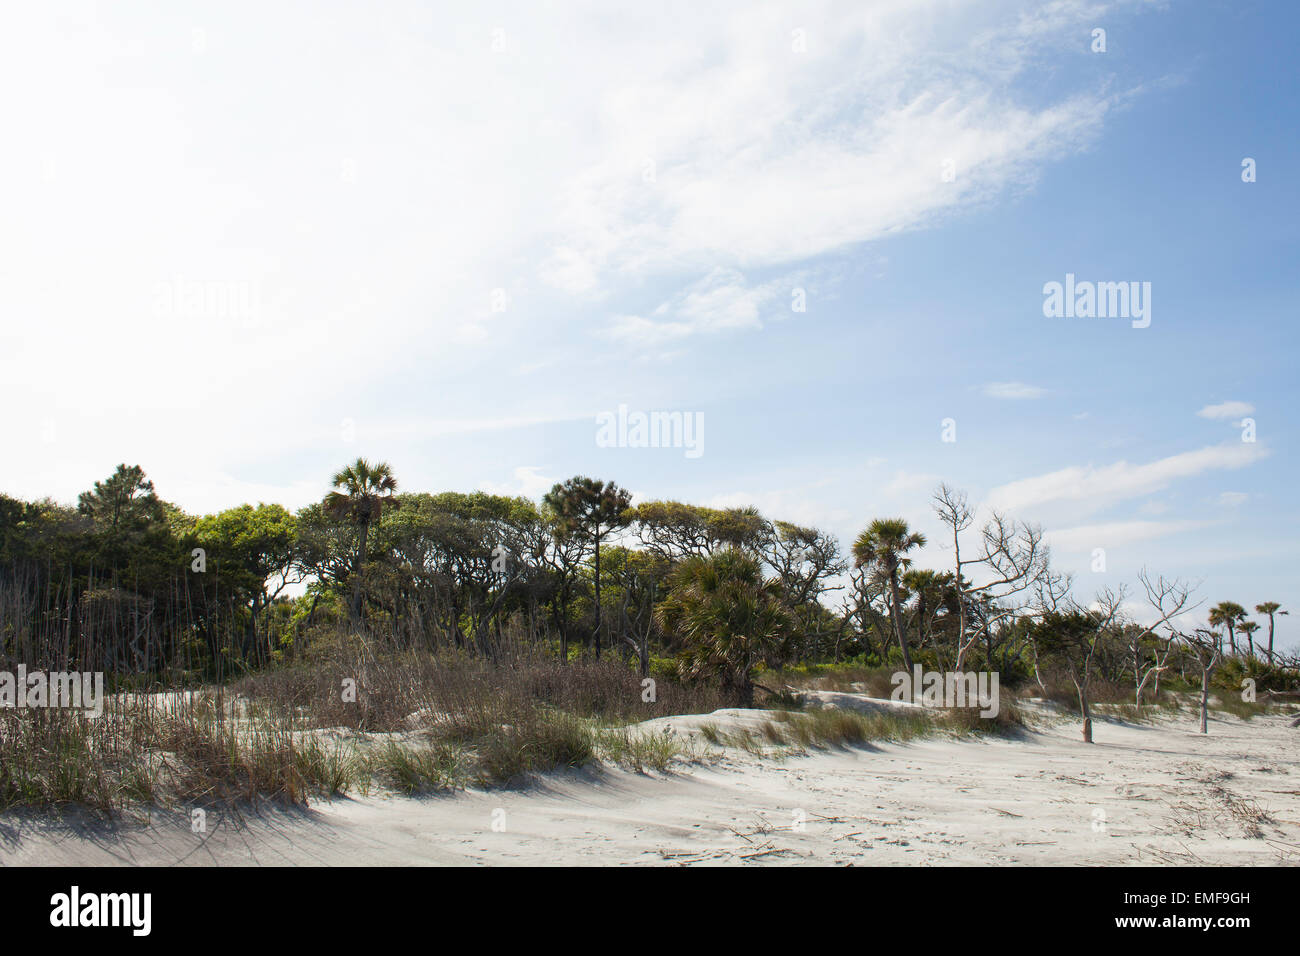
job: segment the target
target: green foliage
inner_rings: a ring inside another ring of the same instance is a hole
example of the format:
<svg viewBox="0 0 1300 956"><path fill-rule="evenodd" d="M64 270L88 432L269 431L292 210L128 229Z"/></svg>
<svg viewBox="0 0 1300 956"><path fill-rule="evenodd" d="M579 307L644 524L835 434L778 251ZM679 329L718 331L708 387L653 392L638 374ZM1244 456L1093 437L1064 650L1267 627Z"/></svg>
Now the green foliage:
<svg viewBox="0 0 1300 956"><path fill-rule="evenodd" d="M429 746L412 746L389 741L371 761L370 768L383 782L408 794L433 790L462 789L468 781L468 758L463 749L453 744L437 742Z"/></svg>
<svg viewBox="0 0 1300 956"><path fill-rule="evenodd" d="M543 499L544 506L554 515L557 532L561 537L577 535L590 539L598 548L602 538L611 530L626 526L629 522L630 493L611 482L598 481L584 476L577 476L554 486Z"/></svg>
<svg viewBox="0 0 1300 956"><path fill-rule="evenodd" d="M737 549L730 548L706 557L691 557L682 562L672 574L669 594L656 610L662 627L680 637L685 644L680 667L688 678L719 677L724 687L737 693L743 706L753 705L753 670L778 651L793 625L793 618L775 581L764 580L758 560Z"/></svg>
<svg viewBox="0 0 1300 956"><path fill-rule="evenodd" d="M484 783L505 783L531 772L561 768L579 767L595 759L595 735L589 724L573 715L539 708L527 714L525 718L486 737L480 742L479 757Z"/></svg>

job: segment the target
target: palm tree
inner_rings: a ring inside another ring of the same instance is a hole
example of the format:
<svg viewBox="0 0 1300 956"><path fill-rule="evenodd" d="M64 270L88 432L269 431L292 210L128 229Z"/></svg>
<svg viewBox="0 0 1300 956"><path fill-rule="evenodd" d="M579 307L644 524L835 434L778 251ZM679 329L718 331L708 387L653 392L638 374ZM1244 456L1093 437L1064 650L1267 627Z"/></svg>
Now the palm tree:
<svg viewBox="0 0 1300 956"><path fill-rule="evenodd" d="M1255 658L1255 648L1253 642L1253 634L1259 629L1260 625L1254 621L1248 620L1242 620L1237 626L1237 630L1245 636L1248 642L1249 656L1252 660Z"/></svg>
<svg viewBox="0 0 1300 956"><path fill-rule="evenodd" d="M1235 641L1235 630L1238 624L1246 618L1245 608L1235 602L1224 601L1210 609L1209 620L1211 627L1224 627L1227 631L1231 652L1235 656L1237 652L1237 647Z"/></svg>
<svg viewBox="0 0 1300 956"><path fill-rule="evenodd" d="M585 537L594 544L595 622L594 643L595 658L599 661L601 649L601 578L600 545L605 535L630 523L629 511L631 494L613 482L598 481L587 477L576 476L562 483L556 483L543 499L544 506L555 515L557 531L561 537L577 534Z"/></svg>
<svg viewBox="0 0 1300 956"><path fill-rule="evenodd" d="M397 489L397 482L388 463L378 462L373 465L359 457L355 462L335 474L332 479L334 490L325 497L324 508L334 517L355 522L359 529L359 537L351 571L352 587L350 611L354 621L359 620L361 609L361 576L370 528L380 519L383 504Z"/></svg>
<svg viewBox="0 0 1300 956"><path fill-rule="evenodd" d="M779 580L764 580L759 559L738 549L730 548L708 555L687 557L673 571L667 596L653 612L662 628L681 637L684 643L683 674L690 679L718 674L724 689L736 695L743 707L753 706L755 686L752 673L759 663L771 658L793 630L793 615L783 601Z"/></svg>
<svg viewBox="0 0 1300 956"><path fill-rule="evenodd" d="M938 613L946 610L956 618L956 590L952 586L952 573L928 569L911 568L901 575L901 585L904 590L915 596L915 600L911 617L916 621L916 631L920 644L931 640ZM904 603L909 595L904 595Z"/></svg>
<svg viewBox="0 0 1300 956"><path fill-rule="evenodd" d="M1274 615L1289 615L1288 611L1281 610L1280 603L1273 601L1269 601L1255 606L1256 613L1267 615L1269 623L1267 656L1270 664L1273 660L1274 632Z"/></svg>
<svg viewBox="0 0 1300 956"><path fill-rule="evenodd" d="M906 670L911 673L913 666L902 623L900 603L899 574L901 569L906 569L912 563L905 555L914 548L925 546L926 540L923 534L911 531L903 518L874 520L858 537L853 546L855 565L859 567L867 566L875 570L889 585L891 618Z"/></svg>

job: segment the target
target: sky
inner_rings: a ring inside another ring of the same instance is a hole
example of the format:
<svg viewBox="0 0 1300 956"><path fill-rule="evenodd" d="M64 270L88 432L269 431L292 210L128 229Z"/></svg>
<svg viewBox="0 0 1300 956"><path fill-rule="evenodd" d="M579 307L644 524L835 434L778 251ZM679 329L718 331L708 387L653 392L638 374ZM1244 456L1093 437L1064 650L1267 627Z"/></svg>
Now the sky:
<svg viewBox="0 0 1300 956"><path fill-rule="evenodd" d="M144 466L162 496L197 514L258 500L299 507L324 495L331 473L358 456L389 461L404 490L477 489L535 497L575 473L616 481L639 497L759 507L770 517L825 527L847 544L874 517L899 515L932 538L917 563L938 568L950 561L929 499L940 480L967 491L972 502L1045 527L1057 567L1074 572L1077 596L1136 582L1141 569L1198 583L1202 601L1297 605L1296 382L1300 87L1291 49L1300 14L1292 3L895 0L701 5L327 3L29 4L7 12L0 53L0 399L7 410L0 492L70 501L122 462ZM1136 283L1145 316L1045 315L1046 287L1068 282ZM699 426L692 447L634 447L600 438L599 415L677 412ZM1281 646L1300 644L1300 618L1278 618Z"/></svg>

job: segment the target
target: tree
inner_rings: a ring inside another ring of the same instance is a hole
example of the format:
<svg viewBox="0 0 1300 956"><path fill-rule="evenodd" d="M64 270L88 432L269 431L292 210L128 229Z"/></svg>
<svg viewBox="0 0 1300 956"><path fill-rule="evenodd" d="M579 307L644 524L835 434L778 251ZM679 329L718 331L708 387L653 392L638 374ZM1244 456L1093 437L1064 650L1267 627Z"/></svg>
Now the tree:
<svg viewBox="0 0 1300 956"><path fill-rule="evenodd" d="M1267 658L1271 664L1274 659L1274 615L1288 615L1289 611L1281 610L1280 603L1273 601L1268 601L1255 606L1256 612L1267 616L1269 621Z"/></svg>
<svg viewBox="0 0 1300 956"><path fill-rule="evenodd" d="M91 524L90 534L82 539L77 549L81 557L89 559L85 569L111 588L124 588L122 597L142 609L137 623L154 619L172 597L173 586L183 567L180 544L173 532L173 525L185 522L172 520L179 510L163 501L155 494L154 485L139 466L119 464L112 476L79 495L77 513Z"/></svg>
<svg viewBox="0 0 1300 956"><path fill-rule="evenodd" d="M1095 660L1105 638L1119 628L1119 616L1125 593L1122 588L1118 591L1105 590L1099 594L1092 607L1083 607L1071 600L1065 602L1065 610L1051 610L1044 613L1031 630L1031 636L1036 648L1035 653L1056 660L1064 666L1076 689L1083 726L1082 734L1084 742L1093 743L1089 690Z"/></svg>
<svg viewBox="0 0 1300 956"><path fill-rule="evenodd" d="M838 589L829 587L829 581L848 570L841 557L839 543L832 535L812 527L804 527L777 520L773 525L773 532L765 543L763 558L773 570L786 592L791 607L797 607L811 601L816 601L825 591Z"/></svg>
<svg viewBox="0 0 1300 956"><path fill-rule="evenodd" d="M1175 642L1171 619L1194 609L1201 603L1190 604L1194 588L1178 579L1168 580L1161 576L1153 580L1144 568L1138 576L1145 590L1148 602L1158 617L1149 627L1132 629L1129 643L1135 679L1135 702L1140 709L1142 702L1142 693L1149 680L1155 679L1154 694L1158 701L1160 675L1167 667L1166 663ZM1154 661L1144 664L1143 641L1149 637L1155 638ZM1156 632L1161 626L1169 626L1171 635L1162 642Z"/></svg>
<svg viewBox="0 0 1300 956"><path fill-rule="evenodd" d="M783 601L779 581L764 580L758 559L738 549L727 549L706 557L694 556L686 559L672 572L668 595L655 612L662 628L681 637L686 646L682 666L686 677L695 678L718 675L725 690L735 693L743 707L754 705L754 668L777 652L793 626L793 618Z"/></svg>
<svg viewBox="0 0 1300 956"><path fill-rule="evenodd" d="M909 621L914 622L919 646L931 643L942 665L943 655L940 641L936 639L936 628L941 631L950 629L939 625L948 625L959 618L958 607L958 591L949 572L940 572L930 569L910 568L901 577L902 588L913 598Z"/></svg>
<svg viewBox="0 0 1300 956"><path fill-rule="evenodd" d="M1237 655L1237 647L1235 641L1235 630L1237 626L1246 616L1246 611L1241 605L1230 601L1224 601L1210 609L1209 620L1211 627L1226 627L1231 653Z"/></svg>
<svg viewBox="0 0 1300 956"><path fill-rule="evenodd" d="M630 493L612 482L597 481L583 476L576 476L562 483L556 483L543 499L543 504L555 515L557 532L562 537L579 536L591 542L594 551L595 629L593 637L595 658L599 661L601 650L601 580L600 548L603 538L613 531L625 527L629 522Z"/></svg>
<svg viewBox="0 0 1300 956"><path fill-rule="evenodd" d="M354 621L359 621L361 614L361 579L370 528L380 520L383 502L397 491L397 482L389 465L385 461L372 465L362 458L358 458L355 462L335 474L332 479L333 489L324 500L325 510L333 517L355 523L360 531L351 571L351 614Z"/></svg>
<svg viewBox="0 0 1300 956"><path fill-rule="evenodd" d="M560 658L562 663L567 663L569 654L569 607L571 598L590 544L584 537L566 532L567 522L561 520L552 506L544 501L541 511L541 519L550 539L541 556L541 562L549 571L555 583L551 596L552 617L560 634Z"/></svg>
<svg viewBox="0 0 1300 956"><path fill-rule="evenodd" d="M905 555L914 548L924 546L926 542L924 535L910 530L904 518L874 520L858 537L853 546L855 566L875 568L888 585L890 596L890 613L895 637L901 650L905 668L910 673L913 667L902 622L899 588L899 571L910 566L911 562Z"/></svg>
<svg viewBox="0 0 1300 956"><path fill-rule="evenodd" d="M1222 636L1215 631L1198 628L1192 634L1179 634L1198 663L1201 671L1200 717L1200 732L1208 735L1208 705L1210 681L1212 673L1222 660L1223 656Z"/></svg>
<svg viewBox="0 0 1300 956"><path fill-rule="evenodd" d="M617 547L610 550L604 561L623 592L618 614L619 627L616 636L636 655L641 678L648 677L650 668L650 641L657 628L654 610L670 570L670 565L658 554L651 551ZM611 648L615 636L611 635Z"/></svg>
<svg viewBox="0 0 1300 956"><path fill-rule="evenodd" d="M91 518L97 526L115 533L139 529L143 524L164 519L162 504L155 494L153 481L147 479L139 465L128 466L119 463L113 475L104 481L95 483L92 491L84 492L78 498L78 512Z"/></svg>
<svg viewBox="0 0 1300 956"><path fill-rule="evenodd" d="M962 534L974 524L975 514L963 492L941 483L933 497L934 509L941 522L950 528L953 548L953 587L957 590L958 644L954 669L961 671L968 652L979 639L984 638L988 666L993 667L994 626L1017 618L1048 571L1050 557L1041 528L1012 520L997 512L979 529L978 548L963 558ZM983 581L978 586L970 582L976 575Z"/></svg>
<svg viewBox="0 0 1300 956"><path fill-rule="evenodd" d="M693 555L703 556L709 553L713 545L708 520L711 509L675 501L656 500L643 503L630 510L629 517L636 523L638 536L645 549L667 561L676 562Z"/></svg>
<svg viewBox="0 0 1300 956"><path fill-rule="evenodd" d="M371 530L371 562L366 571L366 604L385 609L395 637L409 646L418 641L434 644L440 638L461 649L469 637L484 655L496 656L504 616L521 607L530 613L546 582L539 560L548 538L534 502L526 498L476 493L398 494L385 506L380 522Z"/></svg>
<svg viewBox="0 0 1300 956"><path fill-rule="evenodd" d="M708 530L711 537L711 548L734 548L757 554L764 548L772 533L771 526L755 507L747 506L717 510L710 509L707 519Z"/></svg>
<svg viewBox="0 0 1300 956"><path fill-rule="evenodd" d="M845 626L853 629L866 652L877 656L882 663L887 658L889 645L893 639L888 617L889 603L887 598L888 586L874 569L855 566L848 570L848 594L842 602L841 613ZM839 661L839 647L837 642L835 659Z"/></svg>
<svg viewBox="0 0 1300 956"><path fill-rule="evenodd" d="M1248 652L1249 658L1253 661L1256 655L1253 639L1253 634L1259 630L1260 625L1256 622L1244 618L1237 626L1237 630L1245 637L1248 643Z"/></svg>
<svg viewBox="0 0 1300 956"><path fill-rule="evenodd" d="M817 651L823 635L836 633L840 625L821 602L822 594L841 588L829 583L848 569L841 556L839 543L833 535L812 527L805 527L782 521L775 521L762 546L762 558L773 571L783 590L786 603L799 620L801 642L794 652L801 657Z"/></svg>
<svg viewBox="0 0 1300 956"><path fill-rule="evenodd" d="M296 518L278 504L260 504L255 508L248 504L197 519L194 530L195 538L215 565L218 573L247 606L249 611L245 654L254 655L263 664L272 648L258 641L258 619L290 583L296 556Z"/></svg>

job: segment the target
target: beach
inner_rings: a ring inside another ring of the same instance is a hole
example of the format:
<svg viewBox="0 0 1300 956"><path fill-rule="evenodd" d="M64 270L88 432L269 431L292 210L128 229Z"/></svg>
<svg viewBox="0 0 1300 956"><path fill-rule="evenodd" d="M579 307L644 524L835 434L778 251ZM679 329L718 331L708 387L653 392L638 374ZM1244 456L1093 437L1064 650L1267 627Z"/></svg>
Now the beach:
<svg viewBox="0 0 1300 956"><path fill-rule="evenodd" d="M644 729L683 735L696 749L695 760L677 762L669 773L642 773L601 766L543 774L518 787L408 797L389 793L312 802L307 808L255 807L209 811L198 834L188 811L160 811L107 823L95 818L8 813L0 817L0 861L7 865L363 865L1127 865L1131 864L1296 865L1300 860L1300 731L1281 713L1244 720L1216 712L1204 737L1188 710L1141 724L1099 719L1092 746L1081 742L1076 719L1044 714L1015 736L942 736L848 748L760 754L705 744L697 728L754 726L771 716L767 711L728 711L709 716L659 718Z"/></svg>

